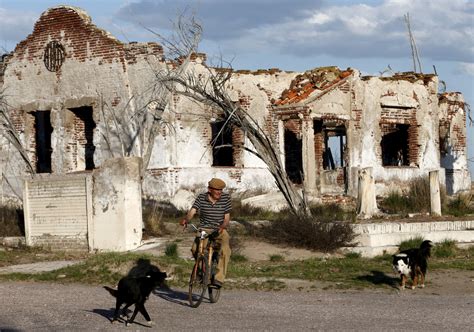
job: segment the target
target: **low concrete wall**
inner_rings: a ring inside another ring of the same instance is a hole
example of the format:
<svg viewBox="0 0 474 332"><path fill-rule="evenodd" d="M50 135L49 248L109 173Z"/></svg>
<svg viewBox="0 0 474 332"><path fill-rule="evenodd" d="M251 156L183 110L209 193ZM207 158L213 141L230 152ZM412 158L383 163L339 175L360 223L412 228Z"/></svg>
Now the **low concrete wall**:
<svg viewBox="0 0 474 332"><path fill-rule="evenodd" d="M38 175L33 179L25 180L24 200L25 222L25 237L27 246L42 246L57 250L121 251L125 251L135 249L141 245L143 224L142 219L141 190L141 158L134 157L112 159L105 161L101 167L93 171L75 174L57 175Z"/></svg>
<svg viewBox="0 0 474 332"><path fill-rule="evenodd" d="M357 252L366 257L371 257L387 253L392 254L396 252L401 242L416 237L421 237L433 241L434 243L441 242L447 239L456 241L459 246L467 246L474 245L474 219L467 221L447 221L425 222L396 222L376 223L358 224L354 225L354 230L357 235L355 241L358 243L356 247L348 249L353 252Z"/></svg>

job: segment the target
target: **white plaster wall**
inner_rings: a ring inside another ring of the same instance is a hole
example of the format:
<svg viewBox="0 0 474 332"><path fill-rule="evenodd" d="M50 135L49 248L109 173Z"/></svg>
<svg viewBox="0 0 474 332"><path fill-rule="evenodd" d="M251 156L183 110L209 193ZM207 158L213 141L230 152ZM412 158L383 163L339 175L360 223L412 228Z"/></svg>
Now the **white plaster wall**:
<svg viewBox="0 0 474 332"><path fill-rule="evenodd" d="M103 163L102 167L94 170L93 175L94 180L93 189L93 223L88 235L91 237L91 250L106 251L125 251L135 249L141 244L142 234L141 183L140 174L141 158L135 157L122 158L110 159Z"/></svg>

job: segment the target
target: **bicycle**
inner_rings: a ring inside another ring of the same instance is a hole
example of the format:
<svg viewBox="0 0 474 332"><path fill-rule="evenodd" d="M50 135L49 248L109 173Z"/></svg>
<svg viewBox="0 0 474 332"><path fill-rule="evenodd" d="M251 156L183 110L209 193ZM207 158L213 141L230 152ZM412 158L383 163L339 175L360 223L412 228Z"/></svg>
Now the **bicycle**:
<svg viewBox="0 0 474 332"><path fill-rule="evenodd" d="M219 300L221 289L212 285L213 279L217 271L217 266L219 255L216 240L219 234L218 230L209 233L204 230L199 230L194 224L189 224L200 234L199 239L199 243L196 254L196 259L191 274L189 282L189 288L188 299L191 307L196 308L201 304L207 289L209 296L210 302L215 303ZM204 244L208 238L207 245Z"/></svg>

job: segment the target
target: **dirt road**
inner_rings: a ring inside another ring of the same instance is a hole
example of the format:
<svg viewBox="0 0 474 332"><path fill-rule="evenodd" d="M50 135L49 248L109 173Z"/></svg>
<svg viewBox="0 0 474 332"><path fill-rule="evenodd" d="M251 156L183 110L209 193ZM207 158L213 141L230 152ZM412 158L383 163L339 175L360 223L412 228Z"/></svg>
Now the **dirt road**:
<svg viewBox="0 0 474 332"><path fill-rule="evenodd" d="M240 291L224 291L218 304L210 304L207 300L197 309L189 308L186 299L186 293L182 290L161 290L150 296L147 306L149 312L156 325L150 328L140 324L144 322L143 316L138 315L136 323L127 328L122 323L111 324L109 320L113 313L114 299L103 289L97 286L53 284L49 283L0 282L0 331L89 331L93 330L108 331L192 331L213 330L292 331L323 330L380 331L384 330L437 331L455 330L462 331L473 330L472 314L474 307L474 292L470 291L451 295L435 293L427 288L400 292L396 291L322 291L304 292L292 291L270 292Z"/></svg>

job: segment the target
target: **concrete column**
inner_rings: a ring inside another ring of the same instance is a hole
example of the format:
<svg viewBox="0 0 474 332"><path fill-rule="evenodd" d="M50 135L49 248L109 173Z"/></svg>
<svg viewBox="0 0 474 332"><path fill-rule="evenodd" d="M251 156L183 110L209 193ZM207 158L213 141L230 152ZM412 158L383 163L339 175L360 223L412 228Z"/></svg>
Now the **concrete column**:
<svg viewBox="0 0 474 332"><path fill-rule="evenodd" d="M302 144L304 183L306 189L310 192L314 192L316 189L316 166L314 146L314 130L312 124L312 119L302 122Z"/></svg>
<svg viewBox="0 0 474 332"><path fill-rule="evenodd" d="M437 216L441 216L441 209L440 192L439 175L439 171L438 170L429 172L430 192L431 214Z"/></svg>
<svg viewBox="0 0 474 332"><path fill-rule="evenodd" d="M104 162L101 167L93 171L93 220L89 234L92 246L91 250L106 251L125 251L134 249L141 245L143 224L142 219L141 190L141 174L142 160L138 157L121 158L109 159Z"/></svg>
<svg viewBox="0 0 474 332"><path fill-rule="evenodd" d="M357 210L359 218L368 219L379 212L376 201L375 188L375 181L372 175L372 168L371 167L367 168L364 168L359 171L358 198L358 210Z"/></svg>

